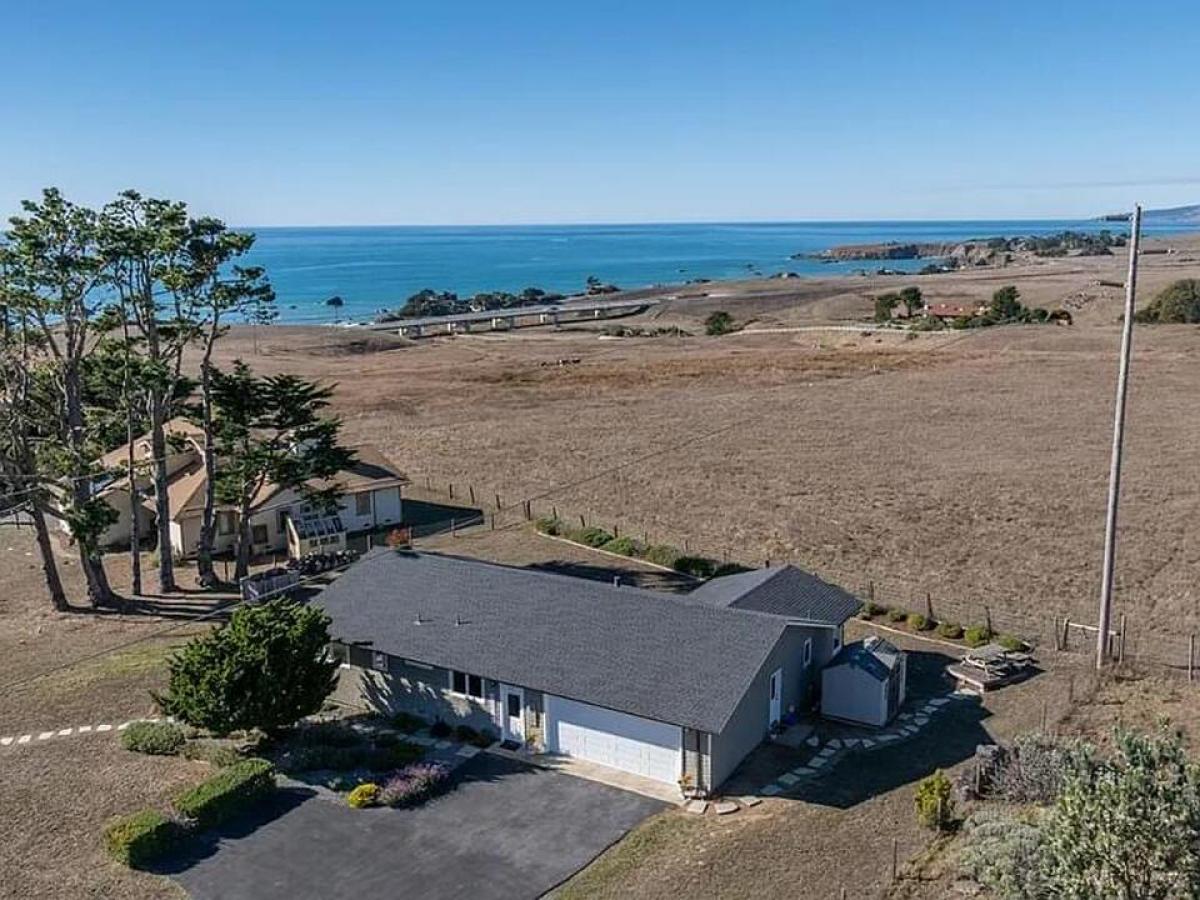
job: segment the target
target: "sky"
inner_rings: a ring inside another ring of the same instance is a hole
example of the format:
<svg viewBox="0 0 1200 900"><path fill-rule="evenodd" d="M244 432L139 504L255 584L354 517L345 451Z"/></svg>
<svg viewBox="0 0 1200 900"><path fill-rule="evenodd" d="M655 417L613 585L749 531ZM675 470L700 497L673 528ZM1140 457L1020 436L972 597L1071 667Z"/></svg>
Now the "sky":
<svg viewBox="0 0 1200 900"><path fill-rule="evenodd" d="M325 2L88 3L2 0L0 118L0 214L54 184L77 202L100 205L125 187L189 202L192 209L240 225L455 224L1081 217L1122 209L1200 203L1199 2L1013 1L1001 4L873 0L847 2L520 2Z"/></svg>

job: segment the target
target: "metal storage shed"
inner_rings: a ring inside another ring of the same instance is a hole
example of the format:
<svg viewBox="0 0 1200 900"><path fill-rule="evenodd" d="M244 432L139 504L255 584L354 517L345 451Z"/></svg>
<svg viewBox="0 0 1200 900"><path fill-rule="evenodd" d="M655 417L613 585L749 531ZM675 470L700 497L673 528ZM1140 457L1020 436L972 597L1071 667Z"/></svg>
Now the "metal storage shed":
<svg viewBox="0 0 1200 900"><path fill-rule="evenodd" d="M827 718L874 726L884 726L896 715L904 701L906 689L906 657L904 652L882 638L871 636L862 641L845 645L822 672L821 714Z"/></svg>

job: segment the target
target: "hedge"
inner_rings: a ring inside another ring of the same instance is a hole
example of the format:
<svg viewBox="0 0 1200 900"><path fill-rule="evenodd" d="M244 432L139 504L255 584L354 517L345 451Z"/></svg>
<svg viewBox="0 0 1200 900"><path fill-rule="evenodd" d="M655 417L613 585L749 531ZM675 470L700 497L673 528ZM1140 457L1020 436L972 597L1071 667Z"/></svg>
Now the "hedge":
<svg viewBox="0 0 1200 900"><path fill-rule="evenodd" d="M646 548L642 558L651 563L668 568L674 568L676 562L680 555L680 551L673 546L662 544L655 544Z"/></svg>
<svg viewBox="0 0 1200 900"><path fill-rule="evenodd" d="M672 567L677 571L698 578L709 578L713 576L717 566L716 562L706 557L694 556L680 556L674 562Z"/></svg>
<svg viewBox="0 0 1200 900"><path fill-rule="evenodd" d="M178 823L154 809L147 809L112 820L106 825L103 835L106 851L117 861L136 870L158 859L177 844L182 831Z"/></svg>
<svg viewBox="0 0 1200 900"><path fill-rule="evenodd" d="M185 791L175 797L173 803L174 809L183 816L195 822L199 829L212 828L250 807L273 792L275 788L275 768L268 760L250 758L236 763L196 786Z"/></svg>
<svg viewBox="0 0 1200 900"><path fill-rule="evenodd" d="M181 727L168 722L159 722L139 721L131 724L120 735L121 744L125 749L150 755L176 755L187 740Z"/></svg>
<svg viewBox="0 0 1200 900"><path fill-rule="evenodd" d="M621 536L610 541L603 545L601 549L608 552L630 557L637 557L642 553L643 549L641 542L629 536Z"/></svg>
<svg viewBox="0 0 1200 900"><path fill-rule="evenodd" d="M598 526L589 526L573 532L568 536L571 540L592 548L600 548L614 540L614 536L609 532Z"/></svg>
<svg viewBox="0 0 1200 900"><path fill-rule="evenodd" d="M964 641L971 647L978 647L988 643L992 636L990 630L985 626L971 626L966 629L964 633Z"/></svg>

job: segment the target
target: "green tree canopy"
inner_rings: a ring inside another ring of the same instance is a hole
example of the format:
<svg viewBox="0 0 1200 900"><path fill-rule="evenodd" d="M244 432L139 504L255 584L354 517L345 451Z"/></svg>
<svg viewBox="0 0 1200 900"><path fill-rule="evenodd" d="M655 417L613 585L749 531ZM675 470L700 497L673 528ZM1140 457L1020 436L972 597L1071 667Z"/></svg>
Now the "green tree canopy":
<svg viewBox="0 0 1200 900"><path fill-rule="evenodd" d="M1141 323L1200 323L1200 279L1181 279L1165 288L1144 308L1135 314L1135 321Z"/></svg>
<svg viewBox="0 0 1200 900"><path fill-rule="evenodd" d="M319 710L336 683L337 661L327 656L329 618L319 609L286 600L274 600L258 606L238 608L227 623L211 633L191 640L168 661L170 679L165 693L155 698L163 712L188 724L220 734L258 727L269 733L276 732Z"/></svg>
<svg viewBox="0 0 1200 900"><path fill-rule="evenodd" d="M878 296L874 300L874 317L876 322L886 322L891 319L893 310L900 304L901 300L899 295L893 292L889 292Z"/></svg>
<svg viewBox="0 0 1200 900"><path fill-rule="evenodd" d="M994 292L989 308L990 317L999 321L1007 321L1021 318L1025 310L1019 299L1021 295L1015 286L1010 285L1001 288Z"/></svg>
<svg viewBox="0 0 1200 900"><path fill-rule="evenodd" d="M899 301L905 306L906 314L910 318L914 316L916 312L921 310L924 306L922 293L919 287L915 286L911 286L903 289L899 292Z"/></svg>

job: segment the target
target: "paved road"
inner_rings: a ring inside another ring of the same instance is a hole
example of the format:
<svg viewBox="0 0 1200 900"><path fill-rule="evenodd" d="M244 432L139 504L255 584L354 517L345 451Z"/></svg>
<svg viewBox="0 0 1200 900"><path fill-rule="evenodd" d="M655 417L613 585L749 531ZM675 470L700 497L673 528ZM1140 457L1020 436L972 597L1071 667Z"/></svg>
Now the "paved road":
<svg viewBox="0 0 1200 900"><path fill-rule="evenodd" d="M433 898L514 898L537 897L578 870L645 817L666 807L658 801L556 772L542 770L483 753L455 772L456 788L423 807L411 810L356 810L298 789L281 790L274 806L255 821L244 822L204 841L192 857L174 861L164 869L197 900L290 900L379 897Z"/></svg>

